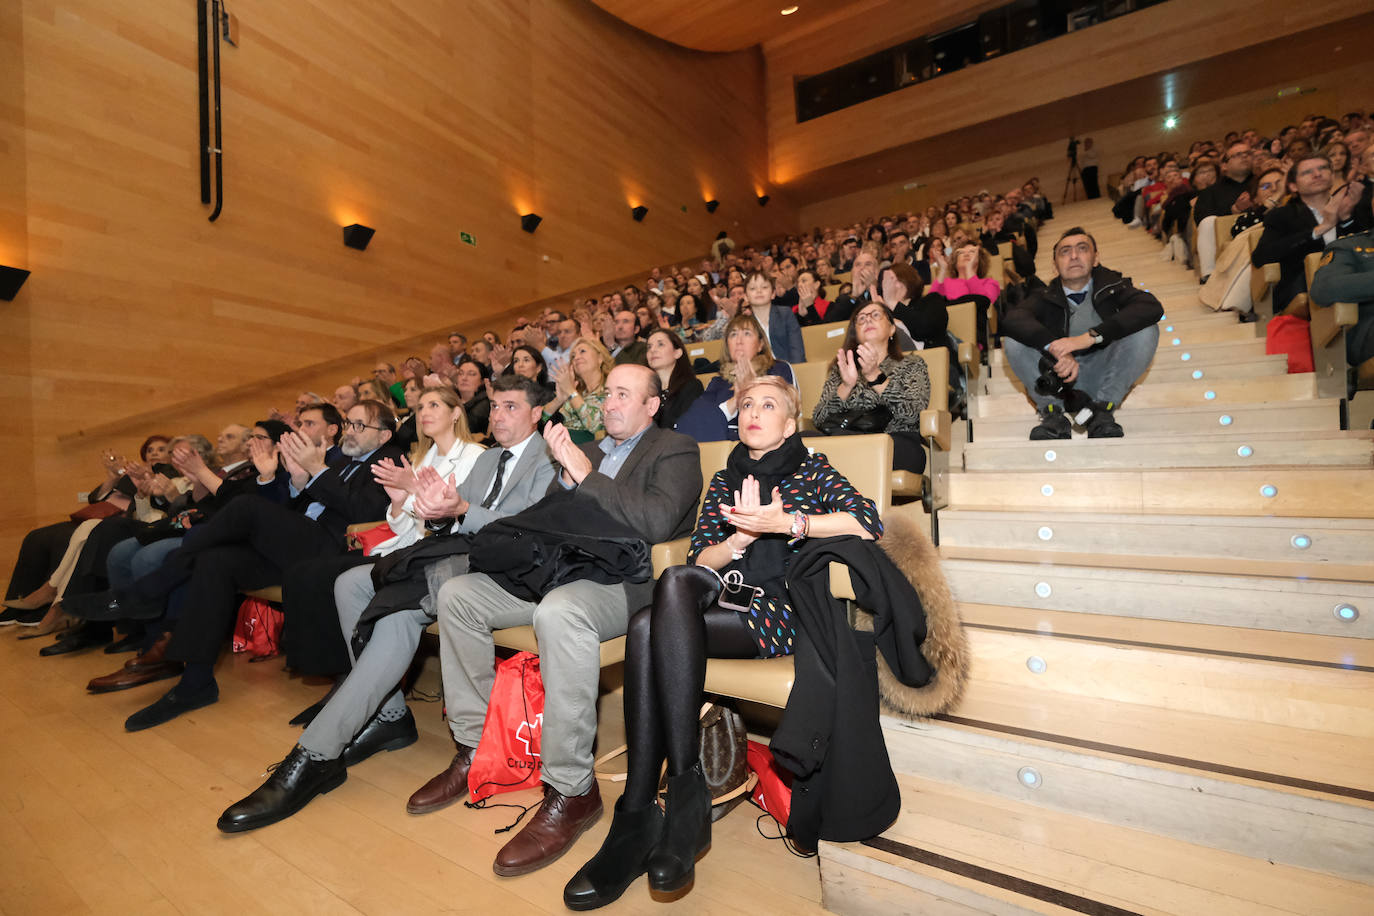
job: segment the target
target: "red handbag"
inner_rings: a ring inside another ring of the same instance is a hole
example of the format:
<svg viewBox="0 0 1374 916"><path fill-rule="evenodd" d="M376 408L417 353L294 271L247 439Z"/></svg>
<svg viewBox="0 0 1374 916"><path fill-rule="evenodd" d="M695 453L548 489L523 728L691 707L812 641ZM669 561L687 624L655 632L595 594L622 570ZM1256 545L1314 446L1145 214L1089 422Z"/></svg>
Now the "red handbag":
<svg viewBox="0 0 1374 916"><path fill-rule="evenodd" d="M1314 363L1309 321L1291 315L1278 315L1270 320L1266 329L1266 354L1286 353L1288 359L1288 374L1314 372Z"/></svg>
<svg viewBox="0 0 1374 916"><path fill-rule="evenodd" d="M477 803L495 794L539 787L542 773L540 750L545 695L541 677L539 656L529 652L521 652L498 664L480 741L472 762L468 777L471 802Z"/></svg>
<svg viewBox="0 0 1374 916"><path fill-rule="evenodd" d="M388 524L383 523L374 527L347 535L351 547L355 545L362 550L364 556L372 556L375 548L379 545L395 537L395 533Z"/></svg>
<svg viewBox="0 0 1374 916"><path fill-rule="evenodd" d="M285 618L280 609L259 598L246 598L240 606L232 638L232 652L250 652L254 661L271 658L279 654L280 636Z"/></svg>

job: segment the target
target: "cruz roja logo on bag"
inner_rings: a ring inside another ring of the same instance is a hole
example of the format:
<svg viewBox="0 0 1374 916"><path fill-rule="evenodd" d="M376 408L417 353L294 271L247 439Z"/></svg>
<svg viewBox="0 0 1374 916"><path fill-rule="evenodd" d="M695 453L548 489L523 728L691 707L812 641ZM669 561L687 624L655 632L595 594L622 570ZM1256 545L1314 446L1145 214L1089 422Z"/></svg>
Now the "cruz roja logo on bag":
<svg viewBox="0 0 1374 916"><path fill-rule="evenodd" d="M513 768L537 768L541 766L540 753L538 749L542 733L542 726L543 714L539 713L532 722L528 721L522 721L515 732L515 739L524 745L526 755L534 760L521 760L514 757L508 758L507 765Z"/></svg>

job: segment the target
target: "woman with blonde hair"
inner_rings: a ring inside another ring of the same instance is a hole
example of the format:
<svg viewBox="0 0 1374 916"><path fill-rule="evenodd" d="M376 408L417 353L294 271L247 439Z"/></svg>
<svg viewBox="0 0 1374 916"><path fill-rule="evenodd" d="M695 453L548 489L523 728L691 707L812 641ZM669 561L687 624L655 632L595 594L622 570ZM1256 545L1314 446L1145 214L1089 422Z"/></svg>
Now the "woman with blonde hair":
<svg viewBox="0 0 1374 916"><path fill-rule="evenodd" d="M704 393L690 406L677 423L676 430L691 436L699 442L734 440L738 438L738 412L736 390L745 383L767 375L778 376L790 384L796 383L791 366L786 361L775 360L766 334L752 315L736 314L724 328L725 351L721 363L719 376L711 380Z"/></svg>
<svg viewBox="0 0 1374 916"><path fill-rule="evenodd" d="M580 337L571 345L568 359L554 374L556 390L555 399L545 406L545 415L551 419L556 412L576 444L596 440L604 431L602 409L606 398L605 381L614 365L614 361L604 344L594 338Z"/></svg>

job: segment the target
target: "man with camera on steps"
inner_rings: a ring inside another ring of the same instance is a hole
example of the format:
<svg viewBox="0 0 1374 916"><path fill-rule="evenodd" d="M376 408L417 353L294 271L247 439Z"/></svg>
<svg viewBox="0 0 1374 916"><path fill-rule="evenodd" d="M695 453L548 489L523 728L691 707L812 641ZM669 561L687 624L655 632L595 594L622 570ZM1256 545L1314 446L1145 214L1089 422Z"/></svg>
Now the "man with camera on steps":
<svg viewBox="0 0 1374 916"><path fill-rule="evenodd" d="M1148 369L1157 347L1163 307L1153 295L1132 285L1129 278L1099 265L1096 241L1086 230L1076 226L1066 231L1055 243L1053 251L1058 277L1043 289L1037 290L1004 316L1002 327L1006 360L1038 408L1040 423L1029 433L1032 440L1069 439L1072 421L1082 425L1090 438L1122 437L1123 431L1113 414L1135 381Z"/></svg>

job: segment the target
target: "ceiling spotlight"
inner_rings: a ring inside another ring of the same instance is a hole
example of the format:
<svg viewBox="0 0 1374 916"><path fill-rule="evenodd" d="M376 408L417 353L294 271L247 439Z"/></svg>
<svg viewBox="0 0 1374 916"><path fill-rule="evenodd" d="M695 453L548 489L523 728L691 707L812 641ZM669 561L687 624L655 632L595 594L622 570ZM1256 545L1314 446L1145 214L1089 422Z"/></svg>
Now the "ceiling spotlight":
<svg viewBox="0 0 1374 916"><path fill-rule="evenodd" d="M1170 114L1164 121L1164 128L1167 130L1172 130L1176 128L1178 124L1178 118Z"/></svg>
<svg viewBox="0 0 1374 916"><path fill-rule="evenodd" d="M719 201L715 199L705 201L705 208L708 213L714 213L719 205Z"/></svg>
<svg viewBox="0 0 1374 916"><path fill-rule="evenodd" d="M769 195L763 194L758 196L758 201L760 206L762 207L767 205L770 199Z"/></svg>
<svg viewBox="0 0 1374 916"><path fill-rule="evenodd" d="M0 300L7 301L13 301L23 284L30 275L30 271L14 267L0 265Z"/></svg>
<svg viewBox="0 0 1374 916"><path fill-rule="evenodd" d="M781 15L786 16L792 15L798 11L799 7L794 5L781 9Z"/></svg>
<svg viewBox="0 0 1374 916"><path fill-rule="evenodd" d="M642 205L632 208L632 218L637 222L642 222L647 214L648 208Z"/></svg>
<svg viewBox="0 0 1374 916"><path fill-rule="evenodd" d="M534 233L542 221L542 216L535 213L527 213L520 216L521 228L528 233Z"/></svg>
<svg viewBox="0 0 1374 916"><path fill-rule="evenodd" d="M344 245L361 251L366 249L375 232L374 229L361 224L353 224L343 227Z"/></svg>

